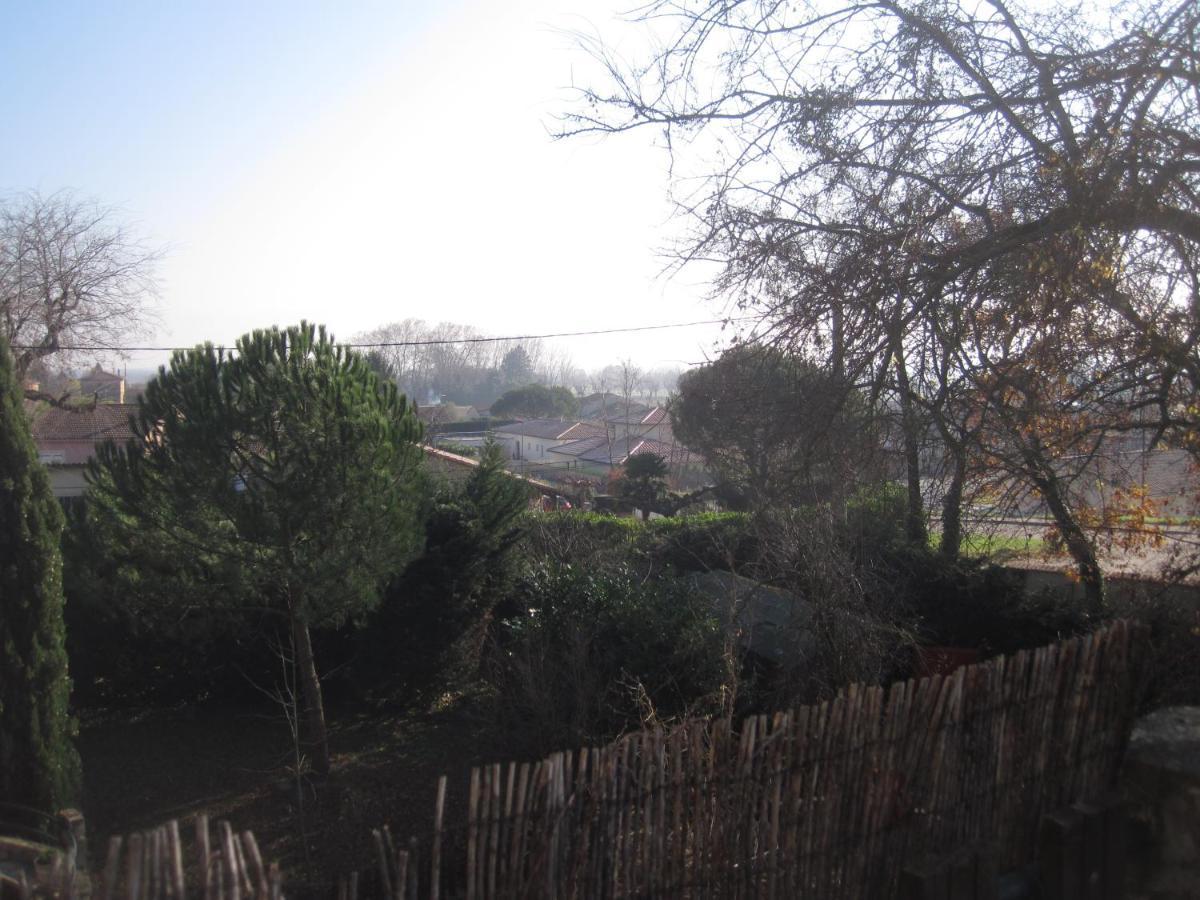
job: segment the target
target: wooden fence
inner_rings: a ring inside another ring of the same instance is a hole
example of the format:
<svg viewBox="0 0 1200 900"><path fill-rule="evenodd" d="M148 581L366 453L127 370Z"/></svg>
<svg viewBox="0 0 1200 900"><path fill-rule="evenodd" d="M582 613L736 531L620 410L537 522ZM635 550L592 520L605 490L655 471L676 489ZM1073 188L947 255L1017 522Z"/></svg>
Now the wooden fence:
<svg viewBox="0 0 1200 900"><path fill-rule="evenodd" d="M278 864L265 864L251 831L237 832L224 820L213 830L206 815L199 815L183 830L176 819L152 830L110 837L102 870L91 875L74 864L73 853L52 853L49 846L30 844L25 866L15 867L6 875L0 866L0 900L40 900L46 898L69 900L183 900L192 896L205 900L283 900L283 879Z"/></svg>
<svg viewBox="0 0 1200 900"><path fill-rule="evenodd" d="M885 688L852 686L831 702L742 721L699 720L627 736L609 746L555 754L539 762L484 766L470 774L467 823L450 827L444 820L448 780L439 780L431 837L398 845L386 828L374 833L379 867L341 880L339 897L432 898L518 898L897 897L904 870L962 847L984 847L999 871L1033 862L1042 815L1103 795L1112 782L1129 734L1133 680L1130 627L1121 621L1088 636ZM195 829L196 860L185 883L182 845L177 824L111 842L94 897L135 899L279 897L279 870L263 865L252 834L239 835L222 822L214 841L203 818Z"/></svg>
<svg viewBox="0 0 1200 900"><path fill-rule="evenodd" d="M438 785L433 838L425 847L394 848L389 834L376 834L380 872L363 874L356 887L371 896L496 898L757 897L896 897L904 868L961 846L985 846L1001 871L1033 861L1041 816L1078 801L1101 796L1112 783L1131 725L1130 627L1120 622L1088 636L883 689L853 686L831 702L732 724L729 720L691 721L677 728L632 734L607 747L554 754L540 762L484 766L471 772L466 828L444 827L446 780Z"/></svg>

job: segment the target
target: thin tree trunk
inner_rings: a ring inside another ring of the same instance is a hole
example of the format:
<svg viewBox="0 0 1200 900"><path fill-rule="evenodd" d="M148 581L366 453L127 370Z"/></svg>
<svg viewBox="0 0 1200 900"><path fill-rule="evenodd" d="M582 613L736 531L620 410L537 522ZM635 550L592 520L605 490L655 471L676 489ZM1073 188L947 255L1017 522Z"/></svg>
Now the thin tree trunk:
<svg viewBox="0 0 1200 900"><path fill-rule="evenodd" d="M834 305L831 312L831 346L830 367L835 378L840 380L844 375L845 338L844 333L844 312L840 305Z"/></svg>
<svg viewBox="0 0 1200 900"><path fill-rule="evenodd" d="M910 543L921 546L928 542L920 480L920 433L919 424L910 391L910 384L900 342L894 341L894 355L896 362L897 383L900 397L907 483L906 535Z"/></svg>
<svg viewBox="0 0 1200 900"><path fill-rule="evenodd" d="M1086 598L1091 613L1096 616L1102 613L1105 601L1105 582L1093 543L1087 536L1070 510L1063 495L1058 477L1041 467L1041 473L1035 482L1063 538L1065 544L1079 570L1080 581L1084 585Z"/></svg>
<svg viewBox="0 0 1200 900"><path fill-rule="evenodd" d="M296 663L304 697L308 740L312 754L314 771L325 776L330 770L330 757L326 724L323 707L322 692L315 664L308 625L296 611L292 609L291 620Z"/></svg>
<svg viewBox="0 0 1200 900"><path fill-rule="evenodd" d="M1024 446L1022 453L1026 465L1031 474L1031 480L1041 495L1079 571L1079 578L1084 587L1089 610L1094 615L1100 615L1104 608L1106 586L1094 545L1083 530L1070 508L1060 479L1042 451L1039 442L1034 438L1032 443Z"/></svg>
<svg viewBox="0 0 1200 900"><path fill-rule="evenodd" d="M966 449L960 444L949 444L953 467L950 483L943 501L942 520L942 531L939 549L940 554L949 561L956 561L961 554L962 531L961 512L966 473Z"/></svg>

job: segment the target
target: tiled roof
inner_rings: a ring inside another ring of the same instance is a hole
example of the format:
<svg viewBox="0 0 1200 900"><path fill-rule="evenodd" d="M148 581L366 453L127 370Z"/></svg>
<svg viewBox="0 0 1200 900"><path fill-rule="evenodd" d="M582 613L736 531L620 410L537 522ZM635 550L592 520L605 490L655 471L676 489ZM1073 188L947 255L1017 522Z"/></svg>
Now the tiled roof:
<svg viewBox="0 0 1200 900"><path fill-rule="evenodd" d="M596 393L580 399L579 404L580 415L584 418L600 418L611 419L620 416L626 410L626 400L617 394L609 393L602 394ZM628 410L631 417L639 417L649 410L647 406L639 401L631 400L628 405Z"/></svg>
<svg viewBox="0 0 1200 900"><path fill-rule="evenodd" d="M631 437L617 440L610 443L602 442L596 447L578 455L580 459L591 462L621 464L631 456L650 453L661 457L672 465L690 466L703 464L700 456L677 445L667 444L656 440Z"/></svg>
<svg viewBox="0 0 1200 900"><path fill-rule="evenodd" d="M690 460L699 461L699 456L684 448L674 444L670 444L651 439L636 441L629 453L630 456L649 453L660 456L669 461L674 460L679 461Z"/></svg>
<svg viewBox="0 0 1200 900"><path fill-rule="evenodd" d="M605 444L607 439L602 436L595 436L572 441L556 447L549 448L549 452L575 457L579 456Z"/></svg>
<svg viewBox="0 0 1200 900"><path fill-rule="evenodd" d="M125 380L123 376L98 369L90 372L79 379L81 384L88 383L110 383L115 384Z"/></svg>
<svg viewBox="0 0 1200 900"><path fill-rule="evenodd" d="M52 406L37 414L32 423L31 430L35 442L50 441L90 441L99 442L109 438L120 440L131 436L129 425L130 416L136 414L138 404L118 404L112 403L63 408Z"/></svg>
<svg viewBox="0 0 1200 900"><path fill-rule="evenodd" d="M497 433L510 434L549 440L575 440L590 437L603 436L604 432L603 428L593 425L570 420L548 419L533 419L494 428Z"/></svg>
<svg viewBox="0 0 1200 900"><path fill-rule="evenodd" d="M657 406L652 409L641 419L640 424L648 426L654 426L663 422L668 416L668 412L664 407Z"/></svg>

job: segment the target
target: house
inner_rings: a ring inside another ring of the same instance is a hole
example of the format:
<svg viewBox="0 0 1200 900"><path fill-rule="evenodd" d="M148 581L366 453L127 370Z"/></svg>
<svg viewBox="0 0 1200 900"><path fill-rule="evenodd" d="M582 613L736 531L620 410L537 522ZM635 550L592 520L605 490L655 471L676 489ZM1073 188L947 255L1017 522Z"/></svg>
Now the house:
<svg viewBox="0 0 1200 900"><path fill-rule="evenodd" d="M672 441L669 443L651 438L634 436L611 439L601 436L593 436L558 445L548 450L548 458L556 458L582 473L606 476L611 474L630 458L642 454L653 454L662 458L668 466L668 484L674 489L688 489L698 487L710 481L705 471L703 458Z"/></svg>
<svg viewBox="0 0 1200 900"><path fill-rule="evenodd" d="M39 410L34 404L26 404L31 420L31 432L41 462L47 466L54 495L58 498L79 497L85 490L84 470L99 444L109 439L119 443L131 437L130 419L137 411L137 404L100 403L81 407L50 407Z"/></svg>
<svg viewBox="0 0 1200 900"><path fill-rule="evenodd" d="M672 424L669 412L663 407L658 406L651 408L643 407L632 411L627 416L622 408L597 421L605 427L606 434L615 440L619 438L647 438L669 443L673 442Z"/></svg>
<svg viewBox="0 0 1200 900"><path fill-rule="evenodd" d="M92 370L79 379L80 387L80 394L86 397L94 397L101 402L121 404L125 403L125 378L120 374L106 372L98 363Z"/></svg>
<svg viewBox="0 0 1200 900"><path fill-rule="evenodd" d="M510 459L517 460L539 461L554 460L549 454L554 448L573 441L587 438L606 437L602 426L573 420L551 419L532 419L497 427L493 431L494 438L504 446Z"/></svg>
<svg viewBox="0 0 1200 900"><path fill-rule="evenodd" d="M627 402L624 397L610 392L592 394L579 399L579 414L582 419L589 420L604 420L611 416L626 415L636 415L640 416L648 412L650 408L638 401L631 400Z"/></svg>
<svg viewBox="0 0 1200 900"><path fill-rule="evenodd" d="M427 445L422 445L426 468L449 480L460 483L466 480L479 466L479 460ZM577 494L567 491L561 486L513 472L507 475L528 485L540 496L535 508L544 509L546 500L550 500L550 508L561 508L560 504L565 500L569 504L576 504L580 502Z"/></svg>

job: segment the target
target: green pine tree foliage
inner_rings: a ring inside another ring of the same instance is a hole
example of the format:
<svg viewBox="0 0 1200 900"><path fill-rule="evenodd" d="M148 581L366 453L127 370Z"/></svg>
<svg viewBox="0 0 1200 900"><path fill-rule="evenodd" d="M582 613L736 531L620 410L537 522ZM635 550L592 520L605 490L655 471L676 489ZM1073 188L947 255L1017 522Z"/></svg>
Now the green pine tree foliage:
<svg viewBox="0 0 1200 900"><path fill-rule="evenodd" d="M78 800L81 774L80 761L73 744L75 726L68 709L70 691L63 617L62 562L59 542L63 524L63 513L52 493L47 472L38 461L23 408L23 398L7 341L0 335L0 799L50 812Z"/></svg>
<svg viewBox="0 0 1200 900"><path fill-rule="evenodd" d="M420 426L407 400L375 374L364 357L337 343L324 330L303 322L299 326L256 331L239 339L232 355L208 345L177 353L146 387L133 428L135 437L123 447L105 445L89 468L89 502L115 535L147 549L147 566L172 558L199 583L209 582L208 600L272 612L290 630L306 704L314 766L321 772L330 766L321 692L309 629L335 625L369 612L378 604L383 586L419 549ZM191 604L196 597L165 597L161 602Z"/></svg>
<svg viewBox="0 0 1200 900"><path fill-rule="evenodd" d="M370 649L364 661L375 680L401 685L406 691L457 690L477 675L482 647L497 603L508 594L515 572L515 548L523 533L522 521L530 499L530 487L506 471L503 448L491 441L482 449L479 465L463 485L433 498L425 520L426 543L424 553L393 581L367 637Z"/></svg>
<svg viewBox="0 0 1200 900"><path fill-rule="evenodd" d="M619 496L642 511L643 519L648 519L650 511L656 511L667 492L668 465L662 457L652 453L645 453L630 457L625 463L618 490Z"/></svg>

